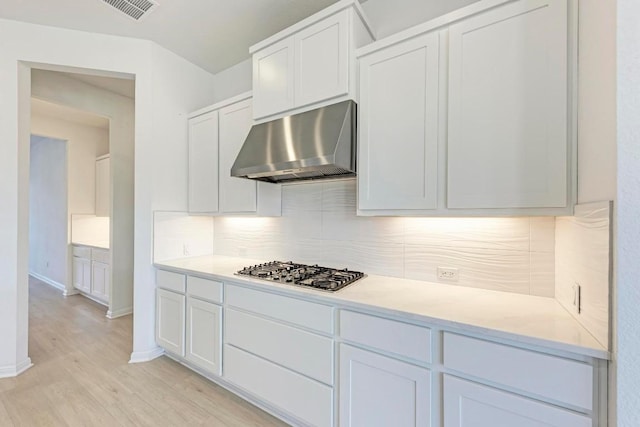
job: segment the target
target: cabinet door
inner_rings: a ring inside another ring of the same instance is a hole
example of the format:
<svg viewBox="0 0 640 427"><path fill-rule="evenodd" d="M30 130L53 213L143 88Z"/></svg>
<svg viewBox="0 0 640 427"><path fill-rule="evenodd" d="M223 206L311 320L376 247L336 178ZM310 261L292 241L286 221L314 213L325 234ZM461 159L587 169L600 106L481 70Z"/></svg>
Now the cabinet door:
<svg viewBox="0 0 640 427"><path fill-rule="evenodd" d="M450 27L449 114L448 143L448 208L498 208L567 207L569 150L567 109L568 101L567 4L565 0L525 0L511 3L467 19Z"/></svg>
<svg viewBox="0 0 640 427"><path fill-rule="evenodd" d="M76 288L84 292L89 293L91 292L91 261L87 259L75 257L73 259L73 283Z"/></svg>
<svg viewBox="0 0 640 427"><path fill-rule="evenodd" d="M349 93L348 92L349 60L348 17L348 9L332 16L299 32L294 38L295 48L295 106L299 107Z"/></svg>
<svg viewBox="0 0 640 427"><path fill-rule="evenodd" d="M221 336L222 308L217 305L188 297L187 302L187 319L186 328L187 338L186 359L190 361L209 372L217 375L221 375Z"/></svg>
<svg viewBox="0 0 640 427"><path fill-rule="evenodd" d="M185 296L183 295L161 289L157 289L156 320L156 338L157 344L166 350L184 358L185 354Z"/></svg>
<svg viewBox="0 0 640 427"><path fill-rule="evenodd" d="M252 125L252 115L251 100L247 100L232 105L219 111L220 139L220 172L221 194L221 212L226 213L244 213L257 212L257 185L255 181L242 178L231 177L230 170L247 136Z"/></svg>
<svg viewBox="0 0 640 427"><path fill-rule="evenodd" d="M342 344L340 348L340 369L339 426L362 426L367 427L382 426L409 427L430 425L431 374L429 370L405 363L394 359Z"/></svg>
<svg viewBox="0 0 640 427"><path fill-rule="evenodd" d="M97 298L106 302L108 302L110 298L110 265L100 262L92 261L92 281L91 294Z"/></svg>
<svg viewBox="0 0 640 427"><path fill-rule="evenodd" d="M96 180L95 199L96 197L95 208L96 216L110 216L110 159L109 157L103 158L96 161L96 174L95 178Z"/></svg>
<svg viewBox="0 0 640 427"><path fill-rule="evenodd" d="M189 164L188 181L189 191L188 196L189 212L196 213L213 213L218 211L219 206L218 131L218 111L213 111L189 120Z"/></svg>
<svg viewBox="0 0 640 427"><path fill-rule="evenodd" d="M253 92L254 106L253 117L257 119L290 109L294 107L294 55L293 38L289 37L283 40L254 53L253 58Z"/></svg>
<svg viewBox="0 0 640 427"><path fill-rule="evenodd" d="M588 417L571 411L472 382L444 375L444 427L551 427L592 427L592 420Z"/></svg>
<svg viewBox="0 0 640 427"><path fill-rule="evenodd" d="M360 59L360 128L358 186L358 207L362 210L416 210L435 209L437 202L438 93L439 80L439 36L435 32L382 50Z"/></svg>

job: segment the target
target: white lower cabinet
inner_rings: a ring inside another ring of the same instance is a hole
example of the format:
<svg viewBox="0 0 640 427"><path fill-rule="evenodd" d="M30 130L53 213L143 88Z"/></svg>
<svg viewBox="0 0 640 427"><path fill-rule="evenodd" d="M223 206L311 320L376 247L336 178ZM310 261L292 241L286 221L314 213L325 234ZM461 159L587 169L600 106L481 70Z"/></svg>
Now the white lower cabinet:
<svg viewBox="0 0 640 427"><path fill-rule="evenodd" d="M222 309L219 305L189 297L188 296L187 301L186 326L186 359L198 366L208 371L217 375L221 375L221 348L220 344L221 340Z"/></svg>
<svg viewBox="0 0 640 427"><path fill-rule="evenodd" d="M89 293L91 290L91 261L88 259L77 257L73 257L73 286L79 290L85 292Z"/></svg>
<svg viewBox="0 0 640 427"><path fill-rule="evenodd" d="M390 426L400 427L429 426L431 414L431 374L429 370L369 351L356 348L349 345L340 344L339 420L339 426L359 427Z"/></svg>
<svg viewBox="0 0 640 427"><path fill-rule="evenodd" d="M80 245L72 245L73 261L73 286L85 295L100 303L109 304L110 300L111 277L110 256L110 251L107 249L94 248Z"/></svg>
<svg viewBox="0 0 640 427"><path fill-rule="evenodd" d="M91 269L92 271L92 293L95 297L105 301L109 301L110 295L110 265L101 262L93 261Z"/></svg>
<svg viewBox="0 0 640 427"><path fill-rule="evenodd" d="M446 375L444 375L444 427L587 427L595 425L590 417L565 409L473 382Z"/></svg>
<svg viewBox="0 0 640 427"><path fill-rule="evenodd" d="M185 356L185 295L163 289L157 289L156 316L156 340L158 344L166 350L176 355L183 357Z"/></svg>

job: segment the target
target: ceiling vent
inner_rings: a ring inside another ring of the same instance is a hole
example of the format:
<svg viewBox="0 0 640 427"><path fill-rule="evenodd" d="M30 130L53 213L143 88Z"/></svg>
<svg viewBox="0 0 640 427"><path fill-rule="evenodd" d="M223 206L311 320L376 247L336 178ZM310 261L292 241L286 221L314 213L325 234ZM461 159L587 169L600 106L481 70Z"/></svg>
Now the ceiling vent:
<svg viewBox="0 0 640 427"><path fill-rule="evenodd" d="M105 3L117 9L137 21L139 21L145 16L149 14L158 4L148 0L101 0Z"/></svg>

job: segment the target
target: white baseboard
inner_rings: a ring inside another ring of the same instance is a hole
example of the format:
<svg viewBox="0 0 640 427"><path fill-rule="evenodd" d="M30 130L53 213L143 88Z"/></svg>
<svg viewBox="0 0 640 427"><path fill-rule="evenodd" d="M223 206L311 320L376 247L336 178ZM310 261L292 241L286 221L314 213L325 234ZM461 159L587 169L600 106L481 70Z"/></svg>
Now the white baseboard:
<svg viewBox="0 0 640 427"><path fill-rule="evenodd" d="M66 292L66 286L56 281L44 276L34 272L30 271L29 275L51 286L64 292Z"/></svg>
<svg viewBox="0 0 640 427"><path fill-rule="evenodd" d="M157 358L164 354L164 350L160 347L155 348L147 351L137 352L132 352L129 363L139 363L148 362Z"/></svg>
<svg viewBox="0 0 640 427"><path fill-rule="evenodd" d="M28 358L23 361L13 366L0 367L0 378L4 378L15 377L24 372L33 366L30 358Z"/></svg>
<svg viewBox="0 0 640 427"><path fill-rule="evenodd" d="M63 296L67 297L69 296L81 294L80 293L77 289L73 288L75 289L68 289L63 292Z"/></svg>
<svg viewBox="0 0 640 427"><path fill-rule="evenodd" d="M113 311L112 310L108 310L106 316L107 318L112 319L128 315L133 313L133 307L127 307L125 308Z"/></svg>

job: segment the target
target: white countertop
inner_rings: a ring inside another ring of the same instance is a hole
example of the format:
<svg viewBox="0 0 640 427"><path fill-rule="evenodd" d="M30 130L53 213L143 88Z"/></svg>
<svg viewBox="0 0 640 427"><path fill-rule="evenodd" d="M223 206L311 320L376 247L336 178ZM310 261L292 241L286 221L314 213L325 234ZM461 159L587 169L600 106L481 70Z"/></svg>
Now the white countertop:
<svg viewBox="0 0 640 427"><path fill-rule="evenodd" d="M76 239L76 240L71 242L72 245L88 246L90 247L109 250L110 246L109 241L99 240L83 240Z"/></svg>
<svg viewBox="0 0 640 427"><path fill-rule="evenodd" d="M257 287L292 295L304 294L305 298L402 317L435 325L451 327L507 340L609 360L609 352L553 298L548 298L425 282L398 278L370 275L334 293L328 293L233 275L244 266L265 262L258 260L217 256L198 257L156 262L157 267L248 284Z"/></svg>

